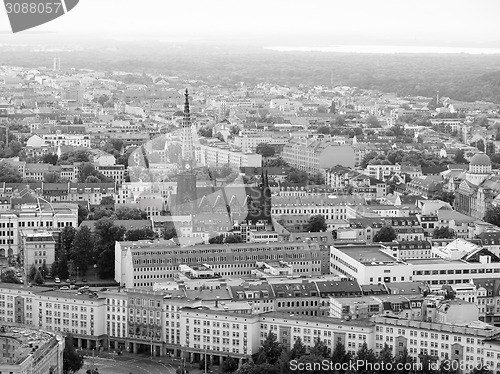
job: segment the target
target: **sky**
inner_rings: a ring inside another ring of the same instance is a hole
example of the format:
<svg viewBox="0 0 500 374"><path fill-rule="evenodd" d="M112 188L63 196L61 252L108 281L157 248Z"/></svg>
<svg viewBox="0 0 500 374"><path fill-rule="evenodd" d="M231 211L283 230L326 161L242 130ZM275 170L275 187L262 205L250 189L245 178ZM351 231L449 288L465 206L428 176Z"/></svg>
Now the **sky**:
<svg viewBox="0 0 500 374"><path fill-rule="evenodd" d="M440 45L500 47L500 24L496 19L500 13L500 1L496 0L276 0L192 0L185 1L156 0L82 0L70 13L30 31L53 33L57 36L78 35L99 36L103 38L140 38L149 36L158 39L178 41L211 39L223 41L254 41L263 45L318 44ZM0 7L0 33L10 31L6 11ZM13 41L20 39L17 35L11 35Z"/></svg>

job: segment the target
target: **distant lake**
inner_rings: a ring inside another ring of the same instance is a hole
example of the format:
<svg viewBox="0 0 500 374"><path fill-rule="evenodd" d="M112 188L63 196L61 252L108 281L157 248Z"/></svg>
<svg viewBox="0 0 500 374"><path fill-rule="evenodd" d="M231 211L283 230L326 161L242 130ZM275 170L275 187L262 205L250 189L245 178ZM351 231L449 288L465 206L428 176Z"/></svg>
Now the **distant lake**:
<svg viewBox="0 0 500 374"><path fill-rule="evenodd" d="M500 54L500 48L485 48L463 47L450 47L428 46L405 46L371 45L331 45L333 46L311 47L307 47L299 46L295 47L291 46L272 46L264 47L265 49L286 52L296 51L301 52L327 52L350 53L372 53L385 54L408 53L414 54L425 53L456 54L460 53L467 54Z"/></svg>

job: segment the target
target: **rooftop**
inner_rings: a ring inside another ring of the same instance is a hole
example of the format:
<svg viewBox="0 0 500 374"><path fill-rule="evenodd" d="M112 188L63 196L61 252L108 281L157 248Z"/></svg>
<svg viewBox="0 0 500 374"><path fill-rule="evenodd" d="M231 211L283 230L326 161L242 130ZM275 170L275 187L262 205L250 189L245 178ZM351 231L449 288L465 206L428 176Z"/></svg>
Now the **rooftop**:
<svg viewBox="0 0 500 374"><path fill-rule="evenodd" d="M354 259L362 263L369 265L381 265L389 263L394 263L398 261L389 255L381 251L381 246L348 246L339 246L335 248L344 253Z"/></svg>

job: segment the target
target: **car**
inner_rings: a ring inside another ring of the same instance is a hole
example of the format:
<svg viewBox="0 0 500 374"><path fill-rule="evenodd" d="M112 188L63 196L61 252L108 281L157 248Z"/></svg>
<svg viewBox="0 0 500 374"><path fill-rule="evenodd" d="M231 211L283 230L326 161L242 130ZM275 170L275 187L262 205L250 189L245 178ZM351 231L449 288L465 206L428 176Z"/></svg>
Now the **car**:
<svg viewBox="0 0 500 374"><path fill-rule="evenodd" d="M57 290L60 288L57 286L53 286L52 290L53 288L53 290Z"/></svg>
<svg viewBox="0 0 500 374"><path fill-rule="evenodd" d="M57 277L54 279L55 283L60 283L61 282L59 277Z"/></svg>
<svg viewBox="0 0 500 374"><path fill-rule="evenodd" d="M82 279L82 282L86 283L88 281L86 279Z"/></svg>
<svg viewBox="0 0 500 374"><path fill-rule="evenodd" d="M108 288L101 288L100 291L108 291Z"/></svg>
<svg viewBox="0 0 500 374"><path fill-rule="evenodd" d="M22 276L20 272L17 272L16 275L17 277L21 277Z"/></svg>
<svg viewBox="0 0 500 374"><path fill-rule="evenodd" d="M64 286L59 289L61 290L69 290L71 289L67 286Z"/></svg>
<svg viewBox="0 0 500 374"><path fill-rule="evenodd" d="M71 285L75 285L76 284L76 280L71 280L70 284L71 282Z"/></svg>
<svg viewBox="0 0 500 374"><path fill-rule="evenodd" d="M22 285L24 283L23 279L19 279L19 281Z"/></svg>
<svg viewBox="0 0 500 374"><path fill-rule="evenodd" d="M64 282L69 283L72 281L69 279L70 278L66 279L66 281Z"/></svg>

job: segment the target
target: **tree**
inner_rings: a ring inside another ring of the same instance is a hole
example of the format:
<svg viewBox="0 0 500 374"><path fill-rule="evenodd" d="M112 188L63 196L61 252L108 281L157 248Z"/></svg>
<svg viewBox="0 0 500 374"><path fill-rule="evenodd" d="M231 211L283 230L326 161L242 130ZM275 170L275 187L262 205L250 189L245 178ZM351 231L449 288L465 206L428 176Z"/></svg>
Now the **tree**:
<svg viewBox="0 0 500 374"><path fill-rule="evenodd" d="M40 285L42 285L44 283L44 279L40 270L37 270L35 276L33 280L34 280L35 284Z"/></svg>
<svg viewBox="0 0 500 374"><path fill-rule="evenodd" d="M415 363L415 359L411 356L409 355L408 351L405 347L399 356L398 354L395 358L396 368L396 369L395 373L400 374L414 374L416 368Z"/></svg>
<svg viewBox="0 0 500 374"><path fill-rule="evenodd" d="M379 154L375 151L369 151L363 158L363 159L360 164L361 168L365 169L371 160L375 159L378 155Z"/></svg>
<svg viewBox="0 0 500 374"><path fill-rule="evenodd" d="M433 236L431 236L435 239L452 239L456 237L455 231L452 229L448 227L442 226L443 227L438 227L433 230Z"/></svg>
<svg viewBox="0 0 500 374"><path fill-rule="evenodd" d="M79 226L86 218L87 220L88 213L89 213L87 208L81 205L79 205L78 208L78 222Z"/></svg>
<svg viewBox="0 0 500 374"><path fill-rule="evenodd" d="M55 261L51 264L51 267L50 272L52 277L55 277L58 273L58 262L57 260Z"/></svg>
<svg viewBox="0 0 500 374"><path fill-rule="evenodd" d="M325 180L324 176L320 173L318 173L313 176L314 177L309 178L309 180L312 184L319 185L323 185L325 184Z"/></svg>
<svg viewBox="0 0 500 374"><path fill-rule="evenodd" d="M94 239L91 231L89 227L85 226L81 226L76 232L74 238L70 255L73 264L73 268L79 268L79 274L85 275L87 270L93 259L94 243Z"/></svg>
<svg viewBox="0 0 500 374"><path fill-rule="evenodd" d="M58 161L59 164L71 165L75 163L84 163L89 162L90 159L89 152L85 151L73 151L62 154Z"/></svg>
<svg viewBox="0 0 500 374"><path fill-rule="evenodd" d="M209 369L210 371L210 362L204 358L202 358L199 362L199 369L203 371L204 371L206 367L207 372Z"/></svg>
<svg viewBox="0 0 500 374"><path fill-rule="evenodd" d="M84 183L91 183L89 184L96 183L101 183L101 181L98 177L91 175L87 177L84 181Z"/></svg>
<svg viewBox="0 0 500 374"><path fill-rule="evenodd" d="M0 278L1 281L5 283L20 283L20 282L14 271L15 270L7 270L3 272Z"/></svg>
<svg viewBox="0 0 500 374"><path fill-rule="evenodd" d="M114 200L112 196L106 196L101 199L101 205L112 205L114 204Z"/></svg>
<svg viewBox="0 0 500 374"><path fill-rule="evenodd" d="M109 218L102 218L96 221L94 230L96 241L96 247L98 255L97 259L97 263L99 275L103 278L114 278L114 250L116 241L122 241L126 230L123 226L115 226L113 220Z"/></svg>
<svg viewBox="0 0 500 374"><path fill-rule="evenodd" d="M222 370L222 373L231 373L235 372L238 368L238 362L233 358L229 356L227 356L224 360L221 370Z"/></svg>
<svg viewBox="0 0 500 374"><path fill-rule="evenodd" d="M198 129L198 135L209 138L213 136L213 129L210 127L202 127Z"/></svg>
<svg viewBox="0 0 500 374"><path fill-rule="evenodd" d="M69 334L65 339L65 347L63 353L63 370L64 374L75 373L79 371L83 367L84 363L84 359L82 355L76 352L74 345L73 337Z"/></svg>
<svg viewBox="0 0 500 374"><path fill-rule="evenodd" d="M488 208L485 214L484 220L489 223L493 224L497 226L500 226L500 206L490 206L492 207Z"/></svg>
<svg viewBox="0 0 500 374"><path fill-rule="evenodd" d="M37 273L37 269L35 265L33 264L32 264L29 271L28 276L28 281L31 282L33 281Z"/></svg>
<svg viewBox="0 0 500 374"><path fill-rule="evenodd" d="M322 232L327 230L327 226L325 218L323 215L314 215L312 216L311 216L308 223L306 227L306 231L311 232Z"/></svg>
<svg viewBox="0 0 500 374"><path fill-rule="evenodd" d="M340 363L340 364L347 363L352 360L352 357L350 353L345 350L345 347L341 342L337 342L332 353L331 357L333 362Z"/></svg>
<svg viewBox="0 0 500 374"><path fill-rule="evenodd" d="M461 149L459 149L455 154L454 159L455 163L460 164L464 164L468 163L467 160L464 155L465 155L464 151Z"/></svg>
<svg viewBox="0 0 500 374"><path fill-rule="evenodd" d="M242 243L242 238L240 236L236 235L227 235L224 241L226 243Z"/></svg>
<svg viewBox="0 0 500 374"><path fill-rule="evenodd" d="M103 105L109 101L109 97L106 95L104 94L100 96L97 100L98 103L103 107L105 106Z"/></svg>
<svg viewBox="0 0 500 374"><path fill-rule="evenodd" d="M165 226L162 231L162 235L165 240L169 240L177 237L177 232L175 228L175 226L173 222L169 222L165 224Z"/></svg>
<svg viewBox="0 0 500 374"><path fill-rule="evenodd" d="M357 368L357 373L364 374L371 374L372 370L373 364L377 362L377 358L375 354L372 349L369 349L365 341L357 352L355 361L361 364Z"/></svg>
<svg viewBox="0 0 500 374"><path fill-rule="evenodd" d="M45 163L49 163L53 165L56 165L58 160L58 158L57 154L46 154L42 156L42 162Z"/></svg>
<svg viewBox="0 0 500 374"><path fill-rule="evenodd" d="M366 122L368 126L368 127L373 128L378 128L382 127L379 121L376 116L372 115L371 115L367 117Z"/></svg>
<svg viewBox="0 0 500 374"><path fill-rule="evenodd" d="M329 349L326 345L320 338L316 338L315 340L315 344L310 350L309 354L315 356L323 357L324 358L328 358L330 355Z"/></svg>
<svg viewBox="0 0 500 374"><path fill-rule="evenodd" d="M92 163L88 162L85 162L80 165L79 169L78 180L81 183L94 183L109 182L110 180L101 173L97 171ZM95 178L89 178L93 176Z"/></svg>
<svg viewBox="0 0 500 374"><path fill-rule="evenodd" d="M269 332L263 344L259 349L256 355L256 360L255 360L258 365L268 363L266 364L274 365L277 363L281 355L283 348L281 344L277 340L277 336L273 332Z"/></svg>
<svg viewBox="0 0 500 374"><path fill-rule="evenodd" d="M292 360L297 359L301 357L307 353L307 349L306 347L303 343L300 337L297 337L292 348L289 353L289 359Z"/></svg>
<svg viewBox="0 0 500 374"><path fill-rule="evenodd" d="M373 238L374 243L375 242L391 242L396 239L397 235L392 226L384 226L377 232Z"/></svg>
<svg viewBox="0 0 500 374"><path fill-rule="evenodd" d="M40 270L44 279L49 275L49 270L47 266L46 262L43 262L42 266L41 266Z"/></svg>
<svg viewBox="0 0 500 374"><path fill-rule="evenodd" d="M135 229L127 230L124 236L124 240L129 241L148 240L152 240L156 238L156 235L154 231L150 228L137 228L139 229Z"/></svg>
<svg viewBox="0 0 500 374"><path fill-rule="evenodd" d="M385 343L383 348L380 352L378 358L378 362L382 364L394 363L394 357L392 353L392 349ZM385 369L386 370L381 370L377 373L379 374L392 374L392 372L394 371Z"/></svg>
<svg viewBox="0 0 500 374"><path fill-rule="evenodd" d="M488 367L487 366L483 366L481 365L480 367L476 367L470 371L470 374L493 374L493 371L488 369Z"/></svg>
<svg viewBox="0 0 500 374"><path fill-rule="evenodd" d="M139 209L135 208L120 207L122 208L118 208L115 212L115 215L117 220L144 220L148 219L147 213Z"/></svg>
<svg viewBox="0 0 500 374"><path fill-rule="evenodd" d="M62 254L68 255L71 251L73 245L73 241L75 237L76 231L75 227L70 226L66 226L61 230L60 237L60 241L61 245L60 250L62 251L61 255Z"/></svg>
<svg viewBox="0 0 500 374"><path fill-rule="evenodd" d="M221 233L220 235L218 235L209 239L209 244L223 244L224 242L224 237Z"/></svg>
<svg viewBox="0 0 500 374"><path fill-rule="evenodd" d="M300 184L306 184L308 180L308 175L306 172L295 169L291 169L287 176L287 180L289 183Z"/></svg>
<svg viewBox="0 0 500 374"><path fill-rule="evenodd" d="M20 172L15 167L11 165L6 162L0 162L0 182L11 183L20 183L24 180Z"/></svg>
<svg viewBox="0 0 500 374"><path fill-rule="evenodd" d="M65 279L69 277L68 264L68 256L64 254L65 255L60 256L60 258L58 262L58 267L57 272L52 274L53 276L57 275L61 278Z"/></svg>
<svg viewBox="0 0 500 374"><path fill-rule="evenodd" d="M222 142L226 142L225 141L224 137L220 131L218 132L214 135L214 138L216 138Z"/></svg>
<svg viewBox="0 0 500 374"><path fill-rule="evenodd" d="M272 146L266 143L259 143L256 147L256 153L262 155L262 157L266 157L265 158L274 156L275 154L275 148Z"/></svg>
<svg viewBox="0 0 500 374"><path fill-rule="evenodd" d="M60 182L60 177L58 173L54 172L47 172L49 173L45 173L43 177L44 178L44 182L49 183L56 183Z"/></svg>
<svg viewBox="0 0 500 374"><path fill-rule="evenodd" d="M289 167L289 164L280 157L276 157L278 158L269 159L264 161L263 164L264 167Z"/></svg>
<svg viewBox="0 0 500 374"><path fill-rule="evenodd" d="M255 365L253 362L249 362L245 363L238 369L237 374L252 374L254 373Z"/></svg>

